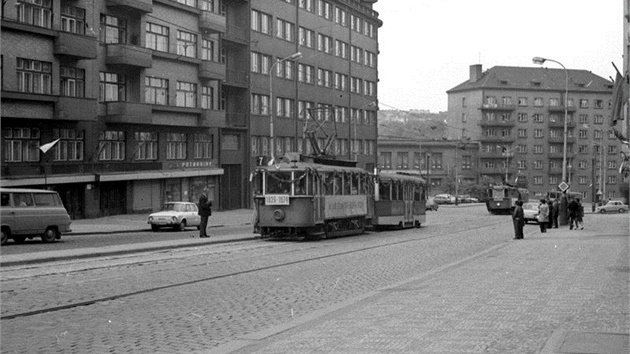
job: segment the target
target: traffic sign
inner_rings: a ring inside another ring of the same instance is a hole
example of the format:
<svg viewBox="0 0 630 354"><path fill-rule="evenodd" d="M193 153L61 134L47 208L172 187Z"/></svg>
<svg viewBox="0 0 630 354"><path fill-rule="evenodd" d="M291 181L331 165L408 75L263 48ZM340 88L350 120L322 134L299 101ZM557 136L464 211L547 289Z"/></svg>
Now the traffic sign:
<svg viewBox="0 0 630 354"><path fill-rule="evenodd" d="M565 181L561 182L558 186L559 189L563 192L564 192L569 189L570 186L565 182L563 182Z"/></svg>

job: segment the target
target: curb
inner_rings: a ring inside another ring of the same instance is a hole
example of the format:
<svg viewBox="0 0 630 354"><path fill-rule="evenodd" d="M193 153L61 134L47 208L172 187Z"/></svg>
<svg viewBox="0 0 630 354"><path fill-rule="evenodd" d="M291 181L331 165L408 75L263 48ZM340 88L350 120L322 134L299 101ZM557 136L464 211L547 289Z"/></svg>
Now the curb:
<svg viewBox="0 0 630 354"><path fill-rule="evenodd" d="M86 235L112 234L123 233L145 232L149 232L153 231L149 228L147 229L136 229L108 231L94 231L74 232L64 233L63 236ZM209 225L208 227L209 229L216 228L231 226L245 226L253 224L250 222L239 224L235 224L225 225L227 224Z"/></svg>

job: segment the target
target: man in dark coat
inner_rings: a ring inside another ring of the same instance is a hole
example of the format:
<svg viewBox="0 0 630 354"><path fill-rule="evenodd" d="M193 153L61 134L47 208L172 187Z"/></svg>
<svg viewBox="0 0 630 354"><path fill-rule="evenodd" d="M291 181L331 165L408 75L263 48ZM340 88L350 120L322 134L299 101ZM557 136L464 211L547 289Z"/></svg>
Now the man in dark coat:
<svg viewBox="0 0 630 354"><path fill-rule="evenodd" d="M558 228L558 221L559 217L560 203L556 198L553 202L553 211L552 215L553 219L553 228Z"/></svg>
<svg viewBox="0 0 630 354"><path fill-rule="evenodd" d="M198 208L198 213L201 218L200 229L199 227L200 234L199 238L209 237L206 232L209 216L211 216L211 212L212 202L208 200L207 193L209 189L205 188L199 199Z"/></svg>
<svg viewBox="0 0 630 354"><path fill-rule="evenodd" d="M567 207L569 216L569 226L570 230L573 229L573 228L575 224L576 231L578 226L577 223L578 219L577 219L579 211L579 202L572 198Z"/></svg>
<svg viewBox="0 0 630 354"><path fill-rule="evenodd" d="M522 207L523 203L520 199L515 203L516 205L513 215L512 215L515 233L514 239L524 239L523 228L525 223L524 216L524 212Z"/></svg>

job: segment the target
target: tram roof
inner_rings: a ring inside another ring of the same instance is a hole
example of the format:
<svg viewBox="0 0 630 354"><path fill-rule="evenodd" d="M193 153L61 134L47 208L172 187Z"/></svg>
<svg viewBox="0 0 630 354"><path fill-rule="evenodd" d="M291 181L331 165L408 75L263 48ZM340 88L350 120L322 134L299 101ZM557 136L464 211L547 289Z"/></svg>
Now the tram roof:
<svg viewBox="0 0 630 354"><path fill-rule="evenodd" d="M400 172L388 171L384 172L382 170L379 174L380 179L403 180L409 181L416 182L426 183L425 179L420 176L416 174Z"/></svg>
<svg viewBox="0 0 630 354"><path fill-rule="evenodd" d="M327 165L315 163L307 162L293 162L289 163L285 162L281 162L268 166L261 166L256 169L261 170L265 170L271 172L281 172L302 171L310 169L315 170L319 172L350 172L367 174L368 172L362 168L356 167L343 166Z"/></svg>

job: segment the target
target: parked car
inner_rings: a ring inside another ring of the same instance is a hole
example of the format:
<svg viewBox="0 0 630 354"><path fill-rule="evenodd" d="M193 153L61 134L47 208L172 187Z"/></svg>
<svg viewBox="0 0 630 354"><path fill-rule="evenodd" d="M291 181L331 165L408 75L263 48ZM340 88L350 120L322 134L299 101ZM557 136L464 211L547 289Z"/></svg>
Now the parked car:
<svg viewBox="0 0 630 354"><path fill-rule="evenodd" d="M437 204L454 204L455 202L455 197L449 194L439 194L435 196L434 195L434 199Z"/></svg>
<svg viewBox="0 0 630 354"><path fill-rule="evenodd" d="M150 224L153 231L157 231L162 227L171 227L182 232L186 227L193 226L199 229L201 220L198 214L198 208L195 203L187 202L167 202L161 211L149 215L148 220L148 224Z"/></svg>
<svg viewBox="0 0 630 354"><path fill-rule="evenodd" d="M435 202L434 198L430 197L429 197L426 202L426 210L430 210L437 211L439 207L438 203Z"/></svg>
<svg viewBox="0 0 630 354"><path fill-rule="evenodd" d="M457 195L456 198L457 196L458 203L478 203L479 201L479 199L474 197L472 197L469 195Z"/></svg>
<svg viewBox="0 0 630 354"><path fill-rule="evenodd" d="M620 213L627 212L629 209L628 205L623 204L623 202L619 201L608 201L605 205L599 206L597 207L595 211L599 213L616 212Z"/></svg>
<svg viewBox="0 0 630 354"><path fill-rule="evenodd" d="M539 223L537 217L539 213L539 208L538 203L524 203L522 207L523 207L524 215L524 219L525 223L531 222L535 223Z"/></svg>

